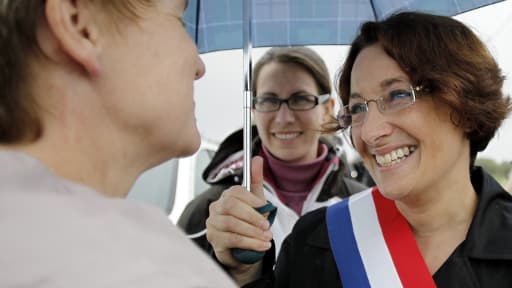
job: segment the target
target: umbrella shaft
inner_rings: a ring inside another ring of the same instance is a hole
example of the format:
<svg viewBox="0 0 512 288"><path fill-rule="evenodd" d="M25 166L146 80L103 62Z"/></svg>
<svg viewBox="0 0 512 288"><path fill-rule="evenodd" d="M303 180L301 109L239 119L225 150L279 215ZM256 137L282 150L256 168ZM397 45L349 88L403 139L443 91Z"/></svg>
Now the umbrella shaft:
<svg viewBox="0 0 512 288"><path fill-rule="evenodd" d="M244 126L243 141L244 156L243 161L243 185L247 190L251 191L251 158L252 146L251 148L252 137L251 133L252 129L251 121L252 93L251 89L252 71L251 50L252 46L251 23L252 17L251 5L252 0L243 0L243 50L244 64L243 62L244 70L244 89L243 122Z"/></svg>
<svg viewBox="0 0 512 288"><path fill-rule="evenodd" d="M243 185L247 190L251 191L251 174L250 176L251 168L251 154L252 150L251 145L252 139L251 116L251 105L252 91L244 91L243 119L244 126L243 128L244 132L243 147L244 154L243 163Z"/></svg>

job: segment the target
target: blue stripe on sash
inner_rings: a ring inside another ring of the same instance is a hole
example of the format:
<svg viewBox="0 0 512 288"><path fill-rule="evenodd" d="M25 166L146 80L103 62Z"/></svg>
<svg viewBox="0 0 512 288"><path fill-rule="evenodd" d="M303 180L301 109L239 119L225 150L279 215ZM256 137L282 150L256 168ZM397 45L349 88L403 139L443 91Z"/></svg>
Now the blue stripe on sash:
<svg viewBox="0 0 512 288"><path fill-rule="evenodd" d="M342 283L344 288L360 288L371 287L357 246L353 231L349 208L348 205L349 199L348 198L327 208L326 217L331 247L338 269Z"/></svg>

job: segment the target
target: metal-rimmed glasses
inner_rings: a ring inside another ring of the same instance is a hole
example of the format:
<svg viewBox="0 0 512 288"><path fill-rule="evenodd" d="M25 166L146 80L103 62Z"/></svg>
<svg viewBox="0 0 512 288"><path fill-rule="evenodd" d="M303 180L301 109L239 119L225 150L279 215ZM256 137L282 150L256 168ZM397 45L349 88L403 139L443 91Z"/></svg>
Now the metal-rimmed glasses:
<svg viewBox="0 0 512 288"><path fill-rule="evenodd" d="M416 92L421 91L422 87L421 86L413 87L407 82L403 81L395 81L385 89L381 97L368 100L364 100L361 96L351 97L348 105L344 106L338 115L337 119L342 130L345 130L351 127L357 126L363 123L369 108L369 103L375 102L379 111L383 114L387 114L396 112L414 104L416 101Z"/></svg>
<svg viewBox="0 0 512 288"><path fill-rule="evenodd" d="M285 102L289 109L295 111L304 111L312 109L318 105L318 104L326 102L330 98L330 94L325 94L317 96L308 94L296 94L298 95L293 95L286 99L282 99L275 97L270 96L260 97L253 97L253 106L256 111L261 112L274 112L280 110L282 104Z"/></svg>

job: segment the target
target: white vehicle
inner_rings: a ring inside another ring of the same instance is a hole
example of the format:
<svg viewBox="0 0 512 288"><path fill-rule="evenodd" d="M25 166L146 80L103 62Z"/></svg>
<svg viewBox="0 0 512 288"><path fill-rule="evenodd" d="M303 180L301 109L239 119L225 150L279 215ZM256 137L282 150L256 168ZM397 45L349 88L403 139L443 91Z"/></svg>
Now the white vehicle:
<svg viewBox="0 0 512 288"><path fill-rule="evenodd" d="M204 182L201 176L203 171L210 161L219 145L209 141L203 140L200 149L193 155L185 158L175 159L166 162L145 172L140 176L127 197L157 206L166 212L173 223L176 223L187 203L200 193L206 189L209 185Z"/></svg>

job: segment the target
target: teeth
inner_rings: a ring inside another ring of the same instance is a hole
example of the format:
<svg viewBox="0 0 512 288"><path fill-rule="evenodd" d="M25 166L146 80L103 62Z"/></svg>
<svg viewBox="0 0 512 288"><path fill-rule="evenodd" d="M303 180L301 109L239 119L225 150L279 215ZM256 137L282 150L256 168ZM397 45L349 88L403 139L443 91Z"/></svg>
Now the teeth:
<svg viewBox="0 0 512 288"><path fill-rule="evenodd" d="M404 157L403 156L407 153L408 155L408 148L406 147L405 149L407 149L407 152L404 151L404 149L401 149L397 150L397 154L396 152L398 158Z"/></svg>
<svg viewBox="0 0 512 288"><path fill-rule="evenodd" d="M275 133L274 136L279 139L286 140L295 138L299 136L301 134L299 133Z"/></svg>
<svg viewBox="0 0 512 288"><path fill-rule="evenodd" d="M409 155L415 150L415 147L411 146L412 147L407 147L399 148L388 153L384 155L375 155L375 158L377 162L380 166L390 166L398 163L405 159Z"/></svg>
<svg viewBox="0 0 512 288"><path fill-rule="evenodd" d="M391 152L391 158L392 160L396 160L397 159L397 155L396 151L397 150Z"/></svg>

